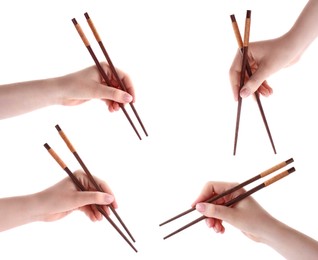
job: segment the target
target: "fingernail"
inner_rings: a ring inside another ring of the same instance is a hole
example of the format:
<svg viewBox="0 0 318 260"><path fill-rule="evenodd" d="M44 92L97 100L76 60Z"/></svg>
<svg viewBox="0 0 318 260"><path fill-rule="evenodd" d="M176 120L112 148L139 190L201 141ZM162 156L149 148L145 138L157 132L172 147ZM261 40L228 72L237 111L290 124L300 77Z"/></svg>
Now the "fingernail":
<svg viewBox="0 0 318 260"><path fill-rule="evenodd" d="M125 93L123 97L124 102L127 102L128 103L132 101L132 96L130 94L126 93Z"/></svg>
<svg viewBox="0 0 318 260"><path fill-rule="evenodd" d="M250 90L246 88L243 88L240 92L240 96L243 98L245 98L249 96L250 94Z"/></svg>
<svg viewBox="0 0 318 260"><path fill-rule="evenodd" d="M113 202L114 198L112 195L105 193L104 195L104 199L105 203L109 204Z"/></svg>
<svg viewBox="0 0 318 260"><path fill-rule="evenodd" d="M200 203L196 204L196 209L200 212L204 212L206 207L205 206L203 203Z"/></svg>

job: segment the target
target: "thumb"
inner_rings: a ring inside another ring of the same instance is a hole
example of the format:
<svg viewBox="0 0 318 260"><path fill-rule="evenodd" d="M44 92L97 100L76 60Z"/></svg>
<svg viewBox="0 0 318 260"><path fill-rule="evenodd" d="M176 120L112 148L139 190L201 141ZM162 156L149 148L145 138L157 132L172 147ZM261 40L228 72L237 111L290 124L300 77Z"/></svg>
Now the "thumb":
<svg viewBox="0 0 318 260"><path fill-rule="evenodd" d="M210 218L214 218L222 220L226 222L231 223L231 217L233 212L232 212L231 208L225 206L212 204L210 203L199 203L197 204L196 205L196 210L197 210L205 216Z"/></svg>
<svg viewBox="0 0 318 260"><path fill-rule="evenodd" d="M95 204L102 205L106 205L111 204L114 200L114 196L110 194L104 192L90 191L86 191L82 192L78 192L78 197L77 195L76 201L78 204L77 206L79 207L87 205Z"/></svg>
<svg viewBox="0 0 318 260"><path fill-rule="evenodd" d="M255 92L262 84L266 79L267 75L266 75L265 71L260 68L246 81L246 82L240 91L240 96L243 98L245 98L249 96Z"/></svg>
<svg viewBox="0 0 318 260"><path fill-rule="evenodd" d="M116 88L103 85L100 85L100 89L103 90L100 92L100 96L98 98L111 100L120 103L130 103L133 99L132 95L122 90Z"/></svg>

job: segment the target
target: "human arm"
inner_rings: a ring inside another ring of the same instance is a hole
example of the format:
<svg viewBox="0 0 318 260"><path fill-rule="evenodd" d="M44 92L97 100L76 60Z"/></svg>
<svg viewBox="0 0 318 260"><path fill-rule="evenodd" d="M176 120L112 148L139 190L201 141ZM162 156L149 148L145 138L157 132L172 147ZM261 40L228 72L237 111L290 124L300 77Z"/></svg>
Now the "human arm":
<svg viewBox="0 0 318 260"><path fill-rule="evenodd" d="M246 81L240 92L241 97L244 98L258 90L258 92L265 96L271 95L273 91L266 80L269 76L277 72L281 69L289 66L298 61L307 48L318 36L318 26L317 22L318 10L318 0L309 0L292 27L289 31L280 37L268 40L255 42L250 43L248 47L248 58L253 74L250 79ZM240 79L242 56L240 51L238 51L232 63L230 70L230 81L235 100L238 100L238 95Z"/></svg>
<svg viewBox="0 0 318 260"><path fill-rule="evenodd" d="M105 85L95 65L82 70L59 77L37 80L0 85L0 119L11 117L26 113L45 107L53 105L64 105L66 106L77 105L92 99L100 99L105 101L110 112L119 110L119 103L129 103L135 99L134 89L131 81L128 75L121 71L117 70L127 89L127 92ZM110 77L109 67L105 62L101 64Z"/></svg>
<svg viewBox="0 0 318 260"><path fill-rule="evenodd" d="M221 193L237 185L236 183L214 182L208 182L203 189L201 193L193 204L199 212L207 217L206 222L208 226L214 228L215 232L220 233L224 233L225 229L223 221L228 223L242 231L248 237L253 240L267 245L275 250L284 257L289 260L308 259L317 259L318 251L318 242L304 234L290 227L272 216L265 210L250 196L235 204L231 207L227 207L220 205L245 192L243 188L216 201L215 204L207 203L201 203L211 197Z"/></svg>
<svg viewBox="0 0 318 260"><path fill-rule="evenodd" d="M91 204L107 205L111 204L117 209L117 204L111 191L107 184L97 178L95 178L97 182L105 192L96 192L90 183L86 175L81 171L76 171L74 174L82 184L88 191L83 192L76 189L75 185L69 177L64 178L63 180L44 190L36 193L23 196L9 197L0 199L0 232L36 221L44 221L46 222L59 220L75 210L83 211L92 221L101 220L103 215ZM104 208L108 213L110 212Z"/></svg>

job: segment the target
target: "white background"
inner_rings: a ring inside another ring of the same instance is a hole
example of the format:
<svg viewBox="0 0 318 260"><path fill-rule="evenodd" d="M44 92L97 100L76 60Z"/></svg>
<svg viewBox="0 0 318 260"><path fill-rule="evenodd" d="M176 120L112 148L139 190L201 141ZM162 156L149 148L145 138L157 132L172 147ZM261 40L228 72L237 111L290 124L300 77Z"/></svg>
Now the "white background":
<svg viewBox="0 0 318 260"><path fill-rule="evenodd" d="M313 237L318 238L316 199L316 171L317 123L316 81L318 45L316 41L311 45L298 64L283 70L268 79L274 90L272 97L261 99L277 150L276 156L272 150L255 101L251 98L243 101L240 132L236 157L232 155L237 105L234 101L229 82L228 72L237 47L230 20L230 14L235 14L242 33L247 9L252 10L250 42L281 36L290 28L307 1L236 1L232 0L220 1L124 1L74 1L24 1L1 1L0 84L59 76L93 65L91 57L77 34L71 19L75 17L82 27L99 58L103 58L83 15L89 13L115 65L128 73L134 83L137 95L135 106L148 130L149 137L145 137L140 128L143 140L139 141L122 112L109 113L102 102L94 101L75 107L49 107L24 115L0 121L0 196L5 197L32 193L44 189L64 178L66 174L49 155L42 145L47 142L62 158L73 172L80 167L58 134L54 126L59 123L92 173L108 182L114 192L119 204L118 212L134 235L138 252L134 252L106 221L92 223L81 212L75 212L62 220L50 223L34 223L0 233L0 245L1 259L131 259L233 259L283 259L269 247L248 240L240 231L225 223L226 231L223 235L216 234L202 222L166 240L162 237L200 215L195 212L188 217L162 227L158 224L189 208L208 180L241 182L280 162L293 157L296 170L292 175L255 194L255 198L272 214L284 222Z"/></svg>

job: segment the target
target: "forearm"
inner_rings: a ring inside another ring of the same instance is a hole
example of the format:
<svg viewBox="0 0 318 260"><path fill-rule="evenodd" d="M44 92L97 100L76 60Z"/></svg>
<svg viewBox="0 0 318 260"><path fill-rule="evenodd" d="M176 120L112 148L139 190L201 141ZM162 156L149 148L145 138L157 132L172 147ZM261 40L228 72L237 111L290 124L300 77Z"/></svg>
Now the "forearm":
<svg viewBox="0 0 318 260"><path fill-rule="evenodd" d="M293 48L299 52L299 54L303 53L306 48L317 38L318 34L318 25L317 21L318 15L318 0L309 0L296 21L293 26L286 35L289 43Z"/></svg>
<svg viewBox="0 0 318 260"><path fill-rule="evenodd" d="M21 196L6 198L0 198L0 232L16 227L36 221L37 211L36 209L40 206L36 196L32 195L25 196Z"/></svg>
<svg viewBox="0 0 318 260"><path fill-rule="evenodd" d="M58 100L58 96L59 92L56 89L58 85L57 82L58 78L51 78L53 79L38 80L18 83L8 84L0 86L0 119L16 116L21 114L26 113L45 107L56 104Z"/></svg>
<svg viewBox="0 0 318 260"><path fill-rule="evenodd" d="M261 241L269 246L275 250L285 258L289 260L297 260L302 259L311 260L317 259L318 253L318 241L317 241L298 231L280 222L275 220L276 221L267 228Z"/></svg>

